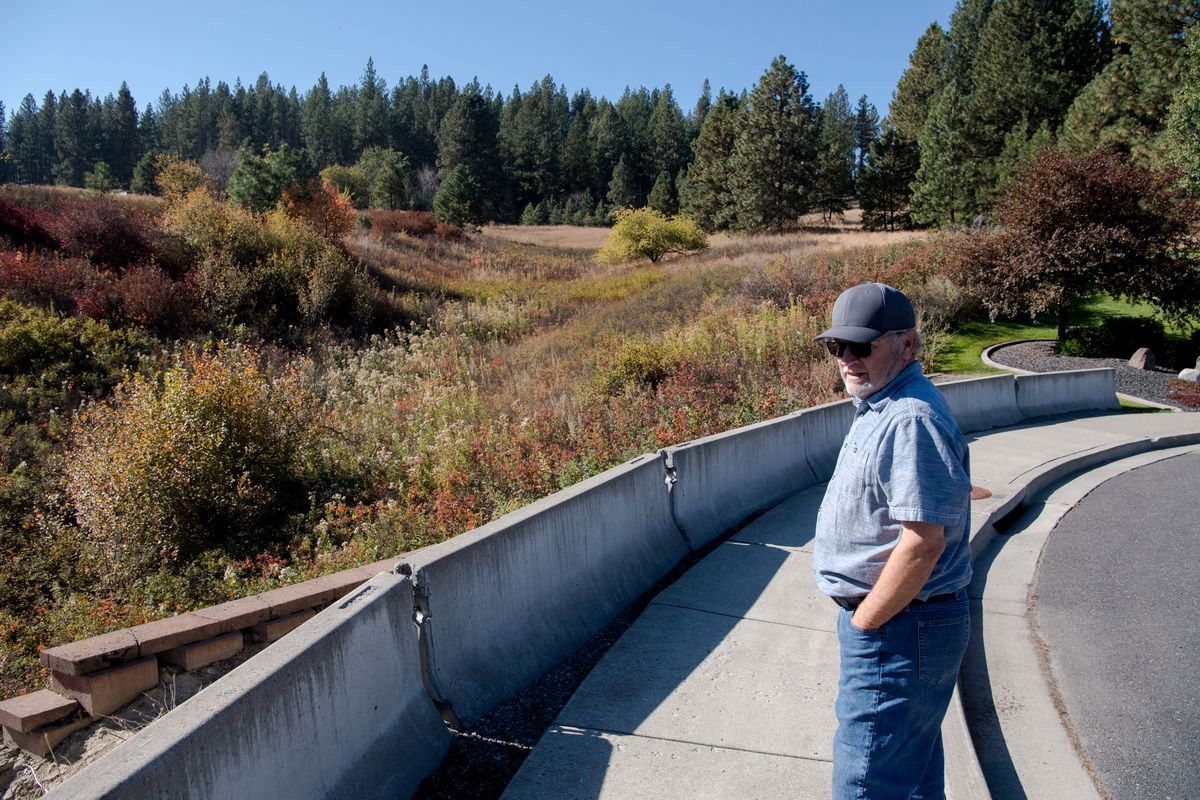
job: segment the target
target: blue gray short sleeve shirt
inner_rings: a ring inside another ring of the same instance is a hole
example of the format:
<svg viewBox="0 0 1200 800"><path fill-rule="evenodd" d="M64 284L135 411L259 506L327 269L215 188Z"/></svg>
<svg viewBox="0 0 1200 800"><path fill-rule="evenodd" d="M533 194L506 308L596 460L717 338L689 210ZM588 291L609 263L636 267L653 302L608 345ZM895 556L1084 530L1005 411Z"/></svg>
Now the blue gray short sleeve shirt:
<svg viewBox="0 0 1200 800"><path fill-rule="evenodd" d="M914 362L901 371L891 382L864 401L854 400L858 412L845 440L818 515L814 549L814 569L818 586L827 596L860 597L870 591L899 538L903 522L926 522L945 526L945 549L917 599L955 591L969 583L971 574L969 540L971 482L968 445L942 396Z"/></svg>

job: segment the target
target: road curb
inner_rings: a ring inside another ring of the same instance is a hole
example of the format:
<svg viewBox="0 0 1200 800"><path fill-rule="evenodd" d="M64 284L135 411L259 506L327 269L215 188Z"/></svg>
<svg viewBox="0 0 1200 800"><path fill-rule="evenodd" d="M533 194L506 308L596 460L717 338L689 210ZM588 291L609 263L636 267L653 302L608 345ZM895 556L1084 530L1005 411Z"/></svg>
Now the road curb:
<svg viewBox="0 0 1200 800"><path fill-rule="evenodd" d="M979 627L973 626L971 649L983 653L986 690L980 684L977 673L964 667L956 693L975 759L966 769L972 775L977 768L986 790L963 796L992 798L986 765L1006 760L1011 780L1019 776L1020 789L1029 797L1099 798L1083 756L1077 749L1068 724L1054 700L1054 690L1043 668L1029 614L1029 597L1027 593L1019 627L1021 652L994 653L978 636ZM1025 570L1005 571L984 581L984 587L1007 587L1009 594L1017 593L1024 584L1032 589L1040 554L1058 522L1087 495L1111 479L1142 466L1200 450L1200 432L1168 437L1150 437L1130 442L1123 442L1048 464L1025 479L1020 487L1012 486L1014 496L993 510L977 531L971 547L975 558L983 554L999 535L1014 537L1033 528L1042 532L1037 555ZM1062 726L1063 737L1050 736L1046 729L1001 731L994 701L998 696L1007 704L1023 705L1042 719L1056 718ZM1020 661L1039 665L1034 675L1023 673L1015 686L997 680L1006 670L991 668L997 661ZM979 705L989 705L995 725L980 725ZM999 534L995 526L1005 520L1016 520L1012 527ZM986 597L977 598L982 618L989 614ZM1011 616L1011 610L990 612ZM1003 748L1001 755L987 748Z"/></svg>

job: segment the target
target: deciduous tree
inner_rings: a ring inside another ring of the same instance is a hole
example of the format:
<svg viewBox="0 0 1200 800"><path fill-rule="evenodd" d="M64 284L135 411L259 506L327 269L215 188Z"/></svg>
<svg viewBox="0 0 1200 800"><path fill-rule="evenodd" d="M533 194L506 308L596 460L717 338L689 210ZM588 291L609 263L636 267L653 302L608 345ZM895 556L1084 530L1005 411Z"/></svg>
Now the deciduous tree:
<svg viewBox="0 0 1200 800"><path fill-rule="evenodd" d="M961 255L970 278L992 315L1051 313L1057 320L1059 340L1064 337L1067 311L1079 300L1101 292L1152 303L1171 317L1185 318L1200 309L1200 271L1195 258L1197 242L1190 229L1196 221L1196 206L1181 201L1171 190L1171 176L1150 171L1114 150L1081 155L1049 147L1010 182L998 205L999 230L976 237Z"/></svg>
<svg viewBox="0 0 1200 800"><path fill-rule="evenodd" d="M645 257L656 264L665 255L671 253L681 254L706 249L708 245L706 236L695 222L685 217L669 217L651 208L622 209L615 212L616 222L605 244L597 254L597 258L604 263L617 263Z"/></svg>

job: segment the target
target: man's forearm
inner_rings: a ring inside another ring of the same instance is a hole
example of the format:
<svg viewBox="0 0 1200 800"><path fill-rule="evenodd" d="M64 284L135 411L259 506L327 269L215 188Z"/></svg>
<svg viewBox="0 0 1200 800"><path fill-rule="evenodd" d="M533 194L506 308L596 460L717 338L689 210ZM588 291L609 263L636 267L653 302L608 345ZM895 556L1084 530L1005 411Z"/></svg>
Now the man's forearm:
<svg viewBox="0 0 1200 800"><path fill-rule="evenodd" d="M854 625L863 629L872 629L882 626L915 598L930 576L945 547L943 526L928 523L904 522L901 535L874 586L856 610L851 620Z"/></svg>

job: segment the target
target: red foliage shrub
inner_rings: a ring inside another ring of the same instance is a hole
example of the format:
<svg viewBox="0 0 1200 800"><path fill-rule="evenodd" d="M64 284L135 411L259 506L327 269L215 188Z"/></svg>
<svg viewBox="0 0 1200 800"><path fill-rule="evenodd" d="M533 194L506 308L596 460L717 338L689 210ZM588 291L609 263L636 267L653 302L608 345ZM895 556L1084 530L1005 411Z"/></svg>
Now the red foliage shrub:
<svg viewBox="0 0 1200 800"><path fill-rule="evenodd" d="M1169 388L1168 397L1188 408L1200 410L1200 385L1193 381L1177 379L1170 379L1167 384Z"/></svg>
<svg viewBox="0 0 1200 800"><path fill-rule="evenodd" d="M350 195L339 192L336 186L327 178L323 178L319 185L311 185L307 194L294 185L283 192L283 198L288 215L305 221L326 238L337 240L353 227L356 215Z"/></svg>
<svg viewBox="0 0 1200 800"><path fill-rule="evenodd" d="M114 284L113 291L124 319L146 327L167 331L177 331L187 320L190 311L194 306L191 288L187 283L174 281L161 269L153 264L140 264L132 267Z"/></svg>
<svg viewBox="0 0 1200 800"><path fill-rule="evenodd" d="M448 223L438 222L435 227L434 236L439 239L446 241L458 241L462 240L464 233L463 229L459 226Z"/></svg>
<svg viewBox="0 0 1200 800"><path fill-rule="evenodd" d="M55 238L45 226L41 212L20 206L3 197L0 197L0 239L7 239L18 247L37 247L54 248L57 244Z"/></svg>
<svg viewBox="0 0 1200 800"><path fill-rule="evenodd" d="M45 307L53 307L65 313L73 313L76 309L76 298L100 278L93 267L86 260L65 258L55 254L31 252L5 251L0 253L0 292L23 304Z"/></svg>
<svg viewBox="0 0 1200 800"><path fill-rule="evenodd" d="M69 256L88 259L98 266L120 271L132 264L148 260L154 253L153 241L156 235L155 226L145 215L110 199L79 199L65 205L48 222L51 231L60 242L61 252Z"/></svg>
<svg viewBox="0 0 1200 800"><path fill-rule="evenodd" d="M436 234L438 224L431 212L419 211L395 211L377 210L371 213L371 230L379 234L396 233L403 233L410 236L424 237Z"/></svg>
<svg viewBox="0 0 1200 800"><path fill-rule="evenodd" d="M120 299L117 293L115 283L111 276L101 273L97 273L96 278L79 292L75 297L75 314L97 320L110 320L116 317L120 309Z"/></svg>

